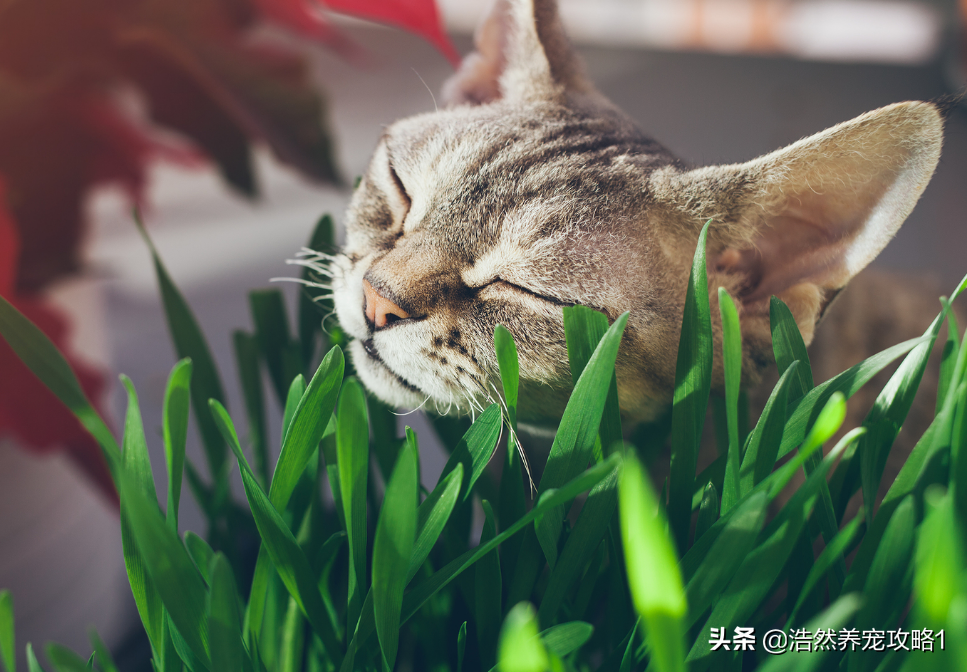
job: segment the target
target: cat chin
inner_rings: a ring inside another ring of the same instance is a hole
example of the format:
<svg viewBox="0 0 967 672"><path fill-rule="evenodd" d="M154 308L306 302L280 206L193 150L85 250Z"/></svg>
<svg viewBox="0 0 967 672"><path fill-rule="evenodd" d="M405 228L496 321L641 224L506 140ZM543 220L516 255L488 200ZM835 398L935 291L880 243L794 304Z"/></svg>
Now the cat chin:
<svg viewBox="0 0 967 672"><path fill-rule="evenodd" d="M374 360L365 350L360 340L354 340L349 343L348 350L358 376L368 390L374 393L379 399L392 406L396 407L417 408L426 401L426 396L406 386L382 363Z"/></svg>

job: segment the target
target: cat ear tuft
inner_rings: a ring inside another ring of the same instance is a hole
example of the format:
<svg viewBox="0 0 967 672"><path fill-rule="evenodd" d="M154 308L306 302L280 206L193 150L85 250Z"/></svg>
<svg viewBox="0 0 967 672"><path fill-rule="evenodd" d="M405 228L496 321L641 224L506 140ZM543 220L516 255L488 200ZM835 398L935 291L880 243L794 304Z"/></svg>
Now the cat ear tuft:
<svg viewBox="0 0 967 672"><path fill-rule="evenodd" d="M476 31L475 50L464 59L457 72L444 84L442 97L446 105L484 104L503 99L522 102L557 98L570 91L587 92L594 90L584 76L581 63L564 32L558 13L556 0L495 0L493 7Z"/></svg>
<svg viewBox="0 0 967 672"><path fill-rule="evenodd" d="M933 174L939 160L943 130L941 116L933 104L908 101L875 110L745 164L704 168L682 173L667 168L652 175L652 185L661 201L672 206L678 222L702 223L712 217L709 252L709 269L726 279L741 300L747 315L768 314L768 297L777 295L789 304L801 328L810 332L834 294L879 254L909 215Z"/></svg>

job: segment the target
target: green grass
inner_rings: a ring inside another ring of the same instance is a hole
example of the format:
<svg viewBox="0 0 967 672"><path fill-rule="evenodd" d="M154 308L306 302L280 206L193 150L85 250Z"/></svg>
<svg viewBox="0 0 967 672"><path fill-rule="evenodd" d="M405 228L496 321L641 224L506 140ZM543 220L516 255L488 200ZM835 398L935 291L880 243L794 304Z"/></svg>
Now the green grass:
<svg viewBox="0 0 967 672"><path fill-rule="evenodd" d="M801 336L786 306L773 297L771 319L776 361L782 374L760 418L750 427L739 385L741 324L728 293L707 286L703 230L689 281L670 424L671 474L658 493L646 472L648 449L623 441L613 365L628 315L612 322L584 307L563 310L574 388L533 497L528 491L529 468L517 451L518 363L514 339L500 326L494 336L505 398L475 419L434 421L450 457L437 484L421 482L418 437L409 429L399 437L390 410L364 392L338 346L346 340L334 324L323 335L316 304L302 297L292 330L280 293L261 291L250 295L254 331L234 334L248 436L238 437L205 337L157 255L155 263L170 328L181 361L174 365L164 399L162 435L168 481L164 512L156 492L134 385L123 377L129 403L120 447L82 394L73 373L46 338L10 305L0 299L0 334L99 441L121 495L123 552L132 590L159 672L397 670L467 671L628 670L965 670L967 662L967 349L952 325L945 341L936 416L878 507L868 506L844 521L845 504L858 490L868 499L881 485L886 457L908 412L947 312L946 308L921 338L899 344L816 386ZM828 650L770 655L763 650L763 635L773 627L786 633L908 631L943 633L944 652ZM709 290L718 290L724 332L725 398L713 397L722 456L700 474L695 469L709 397L712 353ZM847 398L901 356L902 361L863 422L830 450L822 449L841 428ZM55 644L44 648L51 668L64 671L116 668L95 632L89 661ZM206 535L176 533L183 475L208 520ZM9 593L0 592L0 666L14 672L14 607ZM755 627L755 651L713 649L711 632L722 627L730 640L736 627ZM191 411L201 433L209 480L184 455ZM279 461L271 466L266 417L271 396L283 418ZM239 469L247 502L239 505L228 496L229 468ZM324 217L311 238L317 250L331 245L332 221ZM503 477L498 484L487 466L504 436ZM776 498L800 470L807 477L780 508ZM470 540L474 511L484 519L479 543ZM245 557L243 539L259 538L258 558ZM30 643L26 644L30 671L40 669ZM636 433L652 442L660 427ZM265 369L272 392L261 389Z"/></svg>

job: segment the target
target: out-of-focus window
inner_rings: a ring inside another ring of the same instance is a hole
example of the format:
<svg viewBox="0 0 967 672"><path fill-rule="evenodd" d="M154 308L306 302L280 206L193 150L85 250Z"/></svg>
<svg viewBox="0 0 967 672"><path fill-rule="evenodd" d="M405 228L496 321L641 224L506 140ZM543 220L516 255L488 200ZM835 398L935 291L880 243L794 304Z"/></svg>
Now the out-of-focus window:
<svg viewBox="0 0 967 672"><path fill-rule="evenodd" d="M580 43L679 50L776 54L817 60L919 63L928 61L937 55L947 34L946 27L957 24L958 0L560 0L561 14L572 39ZM452 31L472 31L491 0L438 0L445 18ZM967 11L967 0L959 0L961 11Z"/></svg>

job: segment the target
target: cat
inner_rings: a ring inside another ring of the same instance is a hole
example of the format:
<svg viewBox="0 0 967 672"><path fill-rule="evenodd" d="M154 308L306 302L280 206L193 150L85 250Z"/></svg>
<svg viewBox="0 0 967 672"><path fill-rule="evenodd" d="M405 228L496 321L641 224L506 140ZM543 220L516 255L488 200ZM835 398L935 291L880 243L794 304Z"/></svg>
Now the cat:
<svg viewBox="0 0 967 672"><path fill-rule="evenodd" d="M571 386L561 307L580 303L602 312L611 320L631 311L616 363L621 416L628 423L650 422L665 413L671 401L687 278L700 230L708 219L708 275L716 353L722 351L717 289L724 286L737 302L743 335L742 384L753 389L773 365L768 299L774 294L788 304L807 344L834 297L893 237L929 182L940 156L944 124L936 104L908 101L875 110L747 163L689 169L636 125L592 86L565 35L553 0L498 0L476 35L476 47L444 87L441 109L398 121L386 128L348 206L345 247L330 265L337 318L352 340L347 347L360 380L378 397L393 406L430 407L441 413L475 413L498 399L501 386L493 342L494 327L504 324L518 344L521 384L519 419L536 426L553 424L562 414ZM723 386L722 360L716 354L712 387ZM844 349L870 346L863 334L855 335ZM872 300L873 291L856 293L857 301ZM940 310L934 299L926 322Z"/></svg>

